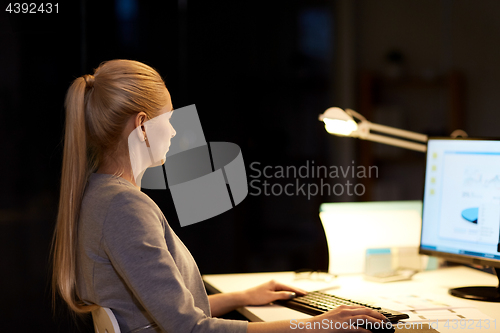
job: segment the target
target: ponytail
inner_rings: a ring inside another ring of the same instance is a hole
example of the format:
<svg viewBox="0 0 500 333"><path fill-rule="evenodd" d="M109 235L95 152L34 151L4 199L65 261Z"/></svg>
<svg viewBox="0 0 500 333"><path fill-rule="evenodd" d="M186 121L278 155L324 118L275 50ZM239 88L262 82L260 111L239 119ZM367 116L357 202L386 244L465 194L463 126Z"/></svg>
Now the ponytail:
<svg viewBox="0 0 500 333"><path fill-rule="evenodd" d="M113 60L101 64L92 75L85 75L74 80L67 93L65 102L66 116L59 208L52 246L53 265L52 288L53 302L58 293L73 312L79 314L89 312L97 308L97 305L87 305L77 296L77 235L81 203L89 175L120 149L128 154L127 141L122 139L123 131L131 117L143 111L150 119L160 114L161 110L171 100L161 76L152 68L137 61L125 60Z"/></svg>
<svg viewBox="0 0 500 333"><path fill-rule="evenodd" d="M69 89L65 99L66 120L60 193L58 213L53 243L53 269L52 288L54 301L57 292L75 313L83 313L91 311L97 307L96 305L86 305L78 298L76 290L76 250L78 221L81 202L86 184L90 171L86 134L85 107L85 92L93 87L87 82L91 79L88 75L75 79Z"/></svg>

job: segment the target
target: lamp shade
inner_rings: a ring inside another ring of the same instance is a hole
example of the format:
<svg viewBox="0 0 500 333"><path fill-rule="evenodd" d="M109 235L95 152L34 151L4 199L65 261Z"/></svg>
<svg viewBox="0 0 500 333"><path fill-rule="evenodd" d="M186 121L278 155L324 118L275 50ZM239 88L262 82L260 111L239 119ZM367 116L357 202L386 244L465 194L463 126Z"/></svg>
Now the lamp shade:
<svg viewBox="0 0 500 333"><path fill-rule="evenodd" d="M350 115L340 108L336 107L332 107L328 109L323 113L319 116L319 120L325 122L325 129L331 134L341 135L345 136L349 136L352 132L356 131L358 127L356 123Z"/></svg>

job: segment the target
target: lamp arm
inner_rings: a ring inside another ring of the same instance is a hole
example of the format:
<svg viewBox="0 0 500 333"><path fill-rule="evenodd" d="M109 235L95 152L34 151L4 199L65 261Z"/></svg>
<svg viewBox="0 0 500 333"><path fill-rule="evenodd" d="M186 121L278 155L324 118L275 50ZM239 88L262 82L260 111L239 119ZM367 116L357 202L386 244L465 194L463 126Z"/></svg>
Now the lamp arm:
<svg viewBox="0 0 500 333"><path fill-rule="evenodd" d="M403 148L414 150L422 152L427 152L427 145L403 140L384 136L370 133L359 138L367 140L381 143L400 147Z"/></svg>
<svg viewBox="0 0 500 333"><path fill-rule="evenodd" d="M357 112L351 109L346 108L345 111L346 113L352 117L354 117L361 121L366 121L366 118Z"/></svg>
<svg viewBox="0 0 500 333"><path fill-rule="evenodd" d="M392 135L410 139L416 141L423 142L427 142L428 140L428 136L423 134L418 133L399 129L383 125L376 124L369 122L367 122L370 130L374 130L375 131Z"/></svg>

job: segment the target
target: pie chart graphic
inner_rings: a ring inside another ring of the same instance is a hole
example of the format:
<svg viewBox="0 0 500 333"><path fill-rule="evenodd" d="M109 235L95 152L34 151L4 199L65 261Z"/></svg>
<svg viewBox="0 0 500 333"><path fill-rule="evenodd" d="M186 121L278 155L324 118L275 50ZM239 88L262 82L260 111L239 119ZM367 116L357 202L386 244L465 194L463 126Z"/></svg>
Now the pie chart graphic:
<svg viewBox="0 0 500 333"><path fill-rule="evenodd" d="M478 222L478 218L479 208L475 207L471 208L468 208L462 211L462 216L466 221L477 224Z"/></svg>

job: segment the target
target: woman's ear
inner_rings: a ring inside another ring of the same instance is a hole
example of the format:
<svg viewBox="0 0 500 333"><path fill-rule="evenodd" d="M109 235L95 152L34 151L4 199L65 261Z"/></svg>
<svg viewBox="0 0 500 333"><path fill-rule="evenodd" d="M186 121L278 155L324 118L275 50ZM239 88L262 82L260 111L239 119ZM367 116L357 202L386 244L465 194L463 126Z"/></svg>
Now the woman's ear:
<svg viewBox="0 0 500 333"><path fill-rule="evenodd" d="M135 127L137 127L142 126L147 119L147 115L143 112L139 112L135 117Z"/></svg>
<svg viewBox="0 0 500 333"><path fill-rule="evenodd" d="M142 143L143 142L146 140L146 136L144 127L143 125L146 120L147 120L147 115L143 112L139 112L135 117L135 119L134 124L139 137L139 139Z"/></svg>

